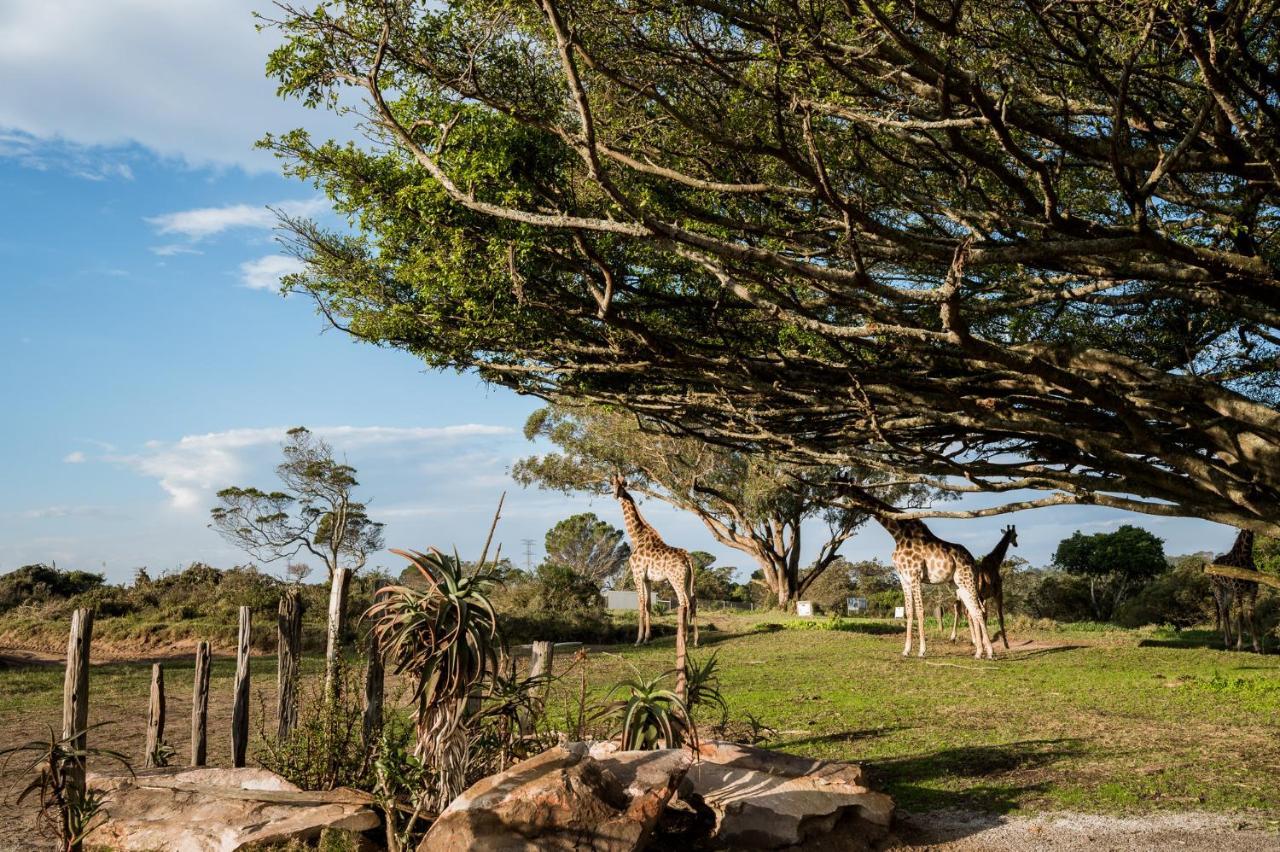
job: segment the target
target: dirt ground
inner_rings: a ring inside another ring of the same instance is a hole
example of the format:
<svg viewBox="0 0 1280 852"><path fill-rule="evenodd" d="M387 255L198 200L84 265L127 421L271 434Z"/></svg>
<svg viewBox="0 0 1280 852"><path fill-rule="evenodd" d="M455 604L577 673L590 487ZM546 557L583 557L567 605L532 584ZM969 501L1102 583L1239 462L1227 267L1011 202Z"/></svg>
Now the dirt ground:
<svg viewBox="0 0 1280 852"><path fill-rule="evenodd" d="M885 849L914 849L944 852L1012 852L1096 850L1127 852L1182 849L1218 852L1257 852L1280 849L1280 831L1262 819L1196 812L1155 814L1139 817L1115 817L1089 814L1047 813L1034 816L1007 816L955 811L940 811L922 814L899 813L893 836Z"/></svg>

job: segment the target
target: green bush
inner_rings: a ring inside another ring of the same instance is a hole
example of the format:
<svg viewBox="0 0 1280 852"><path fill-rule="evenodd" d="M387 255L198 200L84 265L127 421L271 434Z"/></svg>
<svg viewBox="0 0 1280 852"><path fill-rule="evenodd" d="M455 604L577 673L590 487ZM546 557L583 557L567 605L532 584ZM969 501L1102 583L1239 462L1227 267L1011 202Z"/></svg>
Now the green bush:
<svg viewBox="0 0 1280 852"><path fill-rule="evenodd" d="M1203 572L1201 565L1188 563L1173 567L1147 584L1136 594L1118 607L1113 619L1116 624L1125 627L1137 627L1150 624L1169 624L1179 629L1214 620L1214 606L1210 580Z"/></svg>
<svg viewBox="0 0 1280 852"><path fill-rule="evenodd" d="M51 566L36 564L24 566L0 577L0 613L6 612L19 606L43 603L51 600L66 599L101 586L104 581L103 575L82 571L63 571Z"/></svg>

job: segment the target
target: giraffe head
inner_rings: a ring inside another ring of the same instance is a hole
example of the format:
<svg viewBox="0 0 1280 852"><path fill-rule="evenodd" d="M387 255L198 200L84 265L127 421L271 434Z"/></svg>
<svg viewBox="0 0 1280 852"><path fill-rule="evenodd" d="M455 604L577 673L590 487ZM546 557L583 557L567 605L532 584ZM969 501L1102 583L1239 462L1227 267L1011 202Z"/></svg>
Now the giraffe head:
<svg viewBox="0 0 1280 852"><path fill-rule="evenodd" d="M1007 537L1010 546L1014 547L1018 547L1018 543L1016 529L1014 525L1010 525L1002 530L1003 535Z"/></svg>
<svg viewBox="0 0 1280 852"><path fill-rule="evenodd" d="M615 498L620 499L627 495L626 484L625 478L619 473L614 473L610 478L610 484L612 489L612 493Z"/></svg>

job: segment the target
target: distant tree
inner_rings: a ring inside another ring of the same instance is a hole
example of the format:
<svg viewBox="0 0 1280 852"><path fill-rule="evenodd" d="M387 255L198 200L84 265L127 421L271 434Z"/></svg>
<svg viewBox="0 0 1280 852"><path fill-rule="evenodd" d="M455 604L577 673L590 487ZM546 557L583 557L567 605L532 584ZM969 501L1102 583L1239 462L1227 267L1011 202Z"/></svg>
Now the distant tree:
<svg viewBox="0 0 1280 852"><path fill-rule="evenodd" d="M522 459L513 468L513 475L520 483L567 492L580 491L605 495L610 474L621 471L627 478L631 489L695 514L718 541L750 556L759 568L761 581L771 591L775 605L785 607L807 589L836 558L840 548L867 519L860 510L833 507L840 494L830 482L838 476L870 488L884 477L847 468L792 468L760 455L721 448L693 438L670 434L625 412L600 407L574 408L551 406L533 413L525 425L526 438L549 440L558 451ZM825 536L809 571L802 576L802 524L813 519L826 523ZM927 491L902 485L880 489L880 497L892 502L906 498L917 505Z"/></svg>
<svg viewBox="0 0 1280 852"><path fill-rule="evenodd" d="M335 459L331 446L302 426L290 429L282 446L283 459L275 471L285 490L267 492L255 487L230 487L217 492L219 504L211 510L212 527L226 539L265 563L292 557L303 549L322 560L327 569L330 586L328 645L326 652L326 694L336 689L339 648L344 629L350 577L365 565L369 555L383 547L383 525L369 519L365 503L354 500L353 491L358 485L355 468ZM341 582L334 582L342 568Z"/></svg>
<svg viewBox="0 0 1280 852"><path fill-rule="evenodd" d="M598 518L594 513L581 513L562 520L545 534L546 561L565 566L601 587L617 581L626 568L631 552L623 531Z"/></svg>
<svg viewBox="0 0 1280 852"><path fill-rule="evenodd" d="M1113 532L1086 535L1079 531L1060 543L1054 555L1054 565L1068 573L1086 578L1088 582L1091 613L1096 620L1107 621L1129 594L1167 569L1168 563L1164 553L1162 540L1144 529L1130 525L1123 525Z"/></svg>
<svg viewBox="0 0 1280 852"><path fill-rule="evenodd" d="M1269 573L1280 575L1280 538L1269 536L1257 536L1255 540L1254 555L1255 563L1259 570Z"/></svg>
<svg viewBox="0 0 1280 852"><path fill-rule="evenodd" d="M299 562L291 562L286 565L285 574L289 582L300 585L310 574L312 570L310 564Z"/></svg>
<svg viewBox="0 0 1280 852"><path fill-rule="evenodd" d="M290 430L282 447L284 458L275 471L285 490L266 491L253 487L227 487L217 493L219 504L211 510L211 527L231 543L263 562L289 559L303 549L323 561L330 581L339 566L357 572L366 562L370 554L383 547L382 524L370 520L365 503L354 500L354 489L359 485L354 467L337 461L329 444L301 426Z"/></svg>
<svg viewBox="0 0 1280 852"><path fill-rule="evenodd" d="M807 598L815 602L825 611L844 614L847 607L847 599L854 594L857 583L852 571L852 566L845 558L839 557L828 568L809 588Z"/></svg>

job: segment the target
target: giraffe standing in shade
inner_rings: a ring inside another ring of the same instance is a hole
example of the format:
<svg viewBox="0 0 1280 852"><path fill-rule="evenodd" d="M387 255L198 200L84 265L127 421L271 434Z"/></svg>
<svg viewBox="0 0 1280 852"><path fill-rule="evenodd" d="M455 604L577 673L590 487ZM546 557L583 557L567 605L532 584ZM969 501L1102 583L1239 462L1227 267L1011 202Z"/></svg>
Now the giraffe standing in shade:
<svg viewBox="0 0 1280 852"><path fill-rule="evenodd" d="M888 515L889 506L863 499L863 505L894 538L895 544L892 560L904 593L907 631L903 657L911 653L913 625L918 629L920 658L925 655L924 609L921 588L924 583L937 584L954 582L958 599L965 607L976 658L994 658L993 650L978 597L975 560L965 547L938 538L919 520L899 520Z"/></svg>
<svg viewBox="0 0 1280 852"><path fill-rule="evenodd" d="M1209 575L1217 613L1222 626L1225 648L1231 650L1231 616L1233 604L1237 607L1237 623L1236 650L1244 650L1244 628L1247 620L1254 652L1260 652L1254 615L1259 583L1237 578ZM1257 571L1253 556L1254 534L1251 530L1240 530L1229 552L1214 557L1214 563L1250 570Z"/></svg>
<svg viewBox="0 0 1280 852"><path fill-rule="evenodd" d="M1000 635L1006 651L1009 647L1003 614L1003 590L1000 570L1010 546L1017 547L1017 538L1015 526L1011 525L1002 530L1002 537L995 548L976 564L975 575L978 600L985 613L987 600L994 600L996 604L1000 630ZM956 642L961 605L958 597L953 600L953 624L949 641Z"/></svg>
<svg viewBox="0 0 1280 852"><path fill-rule="evenodd" d="M668 582L673 588L678 604L680 618L692 626L693 644L697 647L696 600L693 584L693 565L688 551L667 545L652 526L642 518L633 499L626 489L625 478L615 474L611 480L614 495L621 505L626 529L632 545L630 565L638 595L639 624L637 645L648 641L650 637L650 616L648 603L651 582Z"/></svg>

